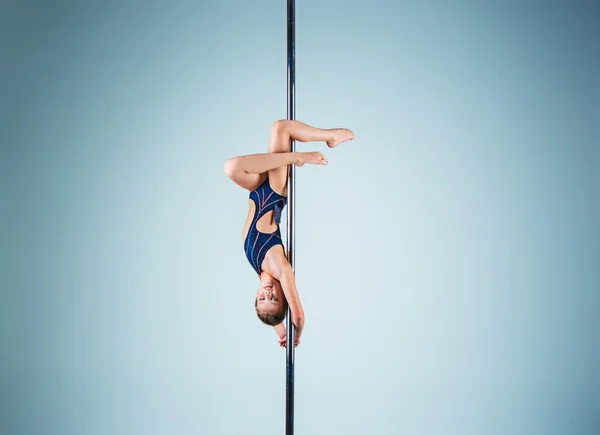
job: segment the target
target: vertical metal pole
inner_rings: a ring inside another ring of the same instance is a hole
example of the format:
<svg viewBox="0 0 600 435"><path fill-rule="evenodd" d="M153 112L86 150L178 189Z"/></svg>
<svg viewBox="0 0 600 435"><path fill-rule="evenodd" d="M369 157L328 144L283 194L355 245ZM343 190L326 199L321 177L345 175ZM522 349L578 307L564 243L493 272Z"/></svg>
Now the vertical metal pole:
<svg viewBox="0 0 600 435"><path fill-rule="evenodd" d="M287 0L287 120L295 120L295 0ZM294 344L294 329L291 312L288 307L287 319L286 376L286 435L293 435L294 431L294 361L295 357ZM287 225L287 251L288 259L292 268L295 273L295 258L294 254L295 240L294 222L295 214L295 165L291 165L288 183L288 202ZM295 153L295 141L291 140L291 151Z"/></svg>

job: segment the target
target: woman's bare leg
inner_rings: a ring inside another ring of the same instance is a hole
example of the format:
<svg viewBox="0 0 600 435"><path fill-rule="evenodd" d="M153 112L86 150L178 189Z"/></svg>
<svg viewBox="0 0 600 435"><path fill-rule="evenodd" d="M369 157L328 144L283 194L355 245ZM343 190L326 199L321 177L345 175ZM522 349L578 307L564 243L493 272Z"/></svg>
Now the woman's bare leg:
<svg viewBox="0 0 600 435"><path fill-rule="evenodd" d="M295 140L301 142L322 141L326 142L329 147L332 148L345 141L352 140L354 137L353 132L347 129L340 128L328 129L321 129L313 127L299 121L293 120L281 120L276 122L272 125L269 147L269 152L286 152L290 151L290 140Z"/></svg>
<svg viewBox="0 0 600 435"><path fill-rule="evenodd" d="M354 136L351 130L345 129L322 129L316 128L295 120L279 120L272 124L269 143L269 153L286 153L291 151L291 140L296 140L300 142L319 141L325 141L330 148L332 148L345 141L352 140ZM269 171L268 176L272 187L278 193L287 195L288 166L284 166Z"/></svg>

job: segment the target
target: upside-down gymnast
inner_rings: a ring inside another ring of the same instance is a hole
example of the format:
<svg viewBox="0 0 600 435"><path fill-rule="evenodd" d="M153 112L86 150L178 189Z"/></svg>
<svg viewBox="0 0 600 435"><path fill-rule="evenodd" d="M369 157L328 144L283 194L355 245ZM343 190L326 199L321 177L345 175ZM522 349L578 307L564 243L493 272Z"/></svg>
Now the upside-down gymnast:
<svg viewBox="0 0 600 435"><path fill-rule="evenodd" d="M250 191L249 209L242 236L246 257L259 277L260 285L256 295L255 308L257 315L263 323L273 326L279 338L279 345L286 347L286 330L283 322L289 305L295 330L295 346L299 345L304 325L304 314L296 288L294 273L286 257L281 239L279 224L282 210L287 203L287 185L289 166L293 164L299 167L305 164L326 165L328 161L321 152L291 152L291 139L300 142L323 141L331 148L354 138L353 132L344 128L326 129L319 129L294 120L278 120L271 127L268 153L233 157L225 162L224 169L227 176L238 185Z"/></svg>

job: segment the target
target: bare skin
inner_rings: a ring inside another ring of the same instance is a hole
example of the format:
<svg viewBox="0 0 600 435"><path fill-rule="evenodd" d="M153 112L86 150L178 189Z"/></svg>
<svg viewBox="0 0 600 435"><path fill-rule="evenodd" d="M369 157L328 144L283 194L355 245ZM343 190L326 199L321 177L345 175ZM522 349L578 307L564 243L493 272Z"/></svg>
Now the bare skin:
<svg viewBox="0 0 600 435"><path fill-rule="evenodd" d="M324 141L330 149L354 138L353 132L344 128L326 129L319 129L298 121L282 120L274 123L271 128L268 153L234 157L225 162L224 169L228 177L245 189L253 191L262 184L268 175L270 187L281 196L287 196L287 184L289 165L303 166L304 164L327 165L326 157L321 152L291 152L291 139L299 142ZM262 312L275 313L282 309L284 297L289 305L296 334L295 346L299 345L304 325L304 314L296 288L294 274L281 245L276 245L267 252L261 266L262 270L259 276L260 286L257 292L257 309ZM277 229L277 225L273 220L273 210L258 219L257 230L264 233L272 233ZM245 240L254 216L255 206L253 201L249 199L249 209L241 240ZM285 348L285 328L282 323L273 327L280 338L279 343Z"/></svg>

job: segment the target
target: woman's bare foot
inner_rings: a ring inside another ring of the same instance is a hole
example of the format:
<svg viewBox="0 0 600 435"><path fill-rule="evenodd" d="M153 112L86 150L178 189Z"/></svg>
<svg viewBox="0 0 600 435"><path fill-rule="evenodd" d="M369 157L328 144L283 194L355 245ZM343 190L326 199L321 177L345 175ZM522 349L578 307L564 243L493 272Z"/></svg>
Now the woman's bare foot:
<svg viewBox="0 0 600 435"><path fill-rule="evenodd" d="M340 144L340 143L354 139L354 135L352 131L348 129L340 128L334 129L328 129L332 134L333 138L326 141L328 147L332 148Z"/></svg>

